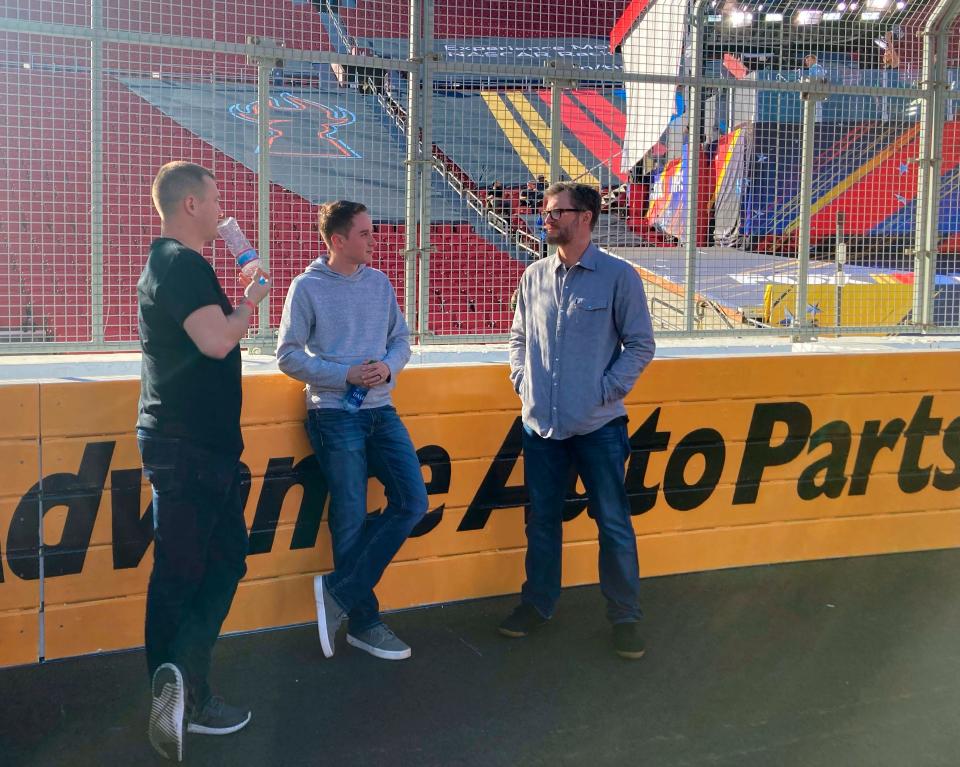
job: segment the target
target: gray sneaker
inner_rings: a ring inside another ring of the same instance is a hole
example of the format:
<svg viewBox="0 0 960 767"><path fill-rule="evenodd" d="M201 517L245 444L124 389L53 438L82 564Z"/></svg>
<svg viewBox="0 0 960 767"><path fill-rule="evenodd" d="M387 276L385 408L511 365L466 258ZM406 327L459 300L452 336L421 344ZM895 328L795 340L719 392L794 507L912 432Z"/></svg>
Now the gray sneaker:
<svg viewBox="0 0 960 767"><path fill-rule="evenodd" d="M223 735L235 733L246 726L250 722L252 714L248 708L232 706L224 701L222 697L213 696L200 708L194 711L188 722L188 732L197 734L214 735Z"/></svg>
<svg viewBox="0 0 960 767"><path fill-rule="evenodd" d="M183 677L179 669L174 664L166 663L158 667L154 674L152 682L152 699L148 732L149 740L156 751L165 758L179 762L183 760L183 725L185 705L185 694Z"/></svg>
<svg viewBox="0 0 960 767"><path fill-rule="evenodd" d="M356 634L347 633L347 643L362 650L376 657L389 660L399 660L408 658L412 655L411 648L396 636L391 629L384 624L379 624L367 630Z"/></svg>
<svg viewBox="0 0 960 767"><path fill-rule="evenodd" d="M341 624L346 617L346 613L329 593L326 588L323 576L314 576L314 589L318 620L318 627L321 646L325 657L329 658L334 655L335 638Z"/></svg>

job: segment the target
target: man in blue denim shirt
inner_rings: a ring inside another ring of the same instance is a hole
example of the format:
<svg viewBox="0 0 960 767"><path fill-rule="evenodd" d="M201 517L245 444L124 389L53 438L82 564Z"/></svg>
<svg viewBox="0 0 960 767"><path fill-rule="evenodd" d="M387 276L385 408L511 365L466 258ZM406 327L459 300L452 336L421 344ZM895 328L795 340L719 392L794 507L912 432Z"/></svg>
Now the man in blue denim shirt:
<svg viewBox="0 0 960 767"><path fill-rule="evenodd" d="M526 525L527 542L526 577L519 606L499 627L503 635L522 638L552 616L561 590L562 512L574 466L582 479L599 529L599 569L601 590L607 601L607 616L614 627L614 647L621 657L640 658L645 648L637 627L641 615L636 541L624 481L625 464L630 452L623 400L655 353L652 327L641 279L631 265L600 250L590 240L600 212L600 194L584 184L557 183L546 190L543 214L548 243L557 245L557 254L530 265L521 280L510 342L511 380L522 401L523 439L526 484L530 502Z"/></svg>

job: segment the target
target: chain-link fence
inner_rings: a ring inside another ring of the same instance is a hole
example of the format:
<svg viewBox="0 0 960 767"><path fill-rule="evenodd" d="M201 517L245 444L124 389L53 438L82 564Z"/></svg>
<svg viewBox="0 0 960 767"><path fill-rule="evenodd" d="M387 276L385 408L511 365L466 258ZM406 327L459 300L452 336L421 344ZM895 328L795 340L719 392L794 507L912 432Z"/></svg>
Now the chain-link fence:
<svg viewBox="0 0 960 767"><path fill-rule="evenodd" d="M256 244L277 286L250 344L270 346L287 285L324 249L316 230L316 204L341 197L367 203L378 227L377 267L388 273L420 342L502 340L510 326L512 294L525 265L548 254L538 214L549 182L572 179L599 187L603 202L594 240L635 265L644 280L659 335L956 332L960 321L960 98L957 17L960 0L753 0L601 0L564 4L542 0L143 0L92 0L88 3L0 0L0 91L6 123L0 142L5 181L0 194L0 352L136 347L136 282L160 225L150 201L150 183L160 164L177 159L193 160L216 172L227 214L235 216ZM221 242L213 244L213 266L236 298L235 267Z"/></svg>

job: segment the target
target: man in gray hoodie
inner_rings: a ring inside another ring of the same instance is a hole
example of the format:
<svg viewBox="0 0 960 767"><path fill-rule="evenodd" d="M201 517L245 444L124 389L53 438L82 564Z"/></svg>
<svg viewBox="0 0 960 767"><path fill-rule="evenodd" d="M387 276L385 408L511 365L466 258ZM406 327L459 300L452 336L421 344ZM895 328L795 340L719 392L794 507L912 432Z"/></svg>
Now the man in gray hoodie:
<svg viewBox="0 0 960 767"><path fill-rule="evenodd" d="M314 261L291 285L284 305L276 353L281 371L306 384L307 432L328 486L330 501L328 522L333 546L334 572L313 579L321 646L326 658L334 654L336 632L349 615L348 643L382 659L397 660L410 657L411 649L382 622L374 589L385 569L427 509L427 496L418 458L407 431L390 400L396 376L410 359L409 331L387 275L370 266L376 242L372 220L364 205L342 200L321 206L318 228L330 254ZM385 486L387 505L381 514L367 517L367 477L374 476Z"/></svg>

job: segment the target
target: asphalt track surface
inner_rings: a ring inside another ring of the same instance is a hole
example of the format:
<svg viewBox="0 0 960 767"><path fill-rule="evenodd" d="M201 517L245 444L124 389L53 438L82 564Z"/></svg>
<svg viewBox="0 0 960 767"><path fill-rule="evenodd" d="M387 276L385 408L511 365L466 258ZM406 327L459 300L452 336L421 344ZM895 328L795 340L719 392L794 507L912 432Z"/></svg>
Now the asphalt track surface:
<svg viewBox="0 0 960 767"><path fill-rule="evenodd" d="M187 736L185 765L392 765L424 767L526 765L643 765L647 766L734 765L914 766L960 765L960 550L745 568L644 580L646 656L638 662L614 656L598 587L565 590L555 619L527 639L508 640L495 633L496 624L516 604L513 596L394 613L387 621L415 649L412 659L398 663L375 659L347 645L341 633L334 659L323 658L314 625L222 638L215 651L213 684L229 700L250 702L254 719L243 732L223 737ZM142 766L169 763L154 754L145 736L149 694L142 650L0 670L0 765Z"/></svg>

